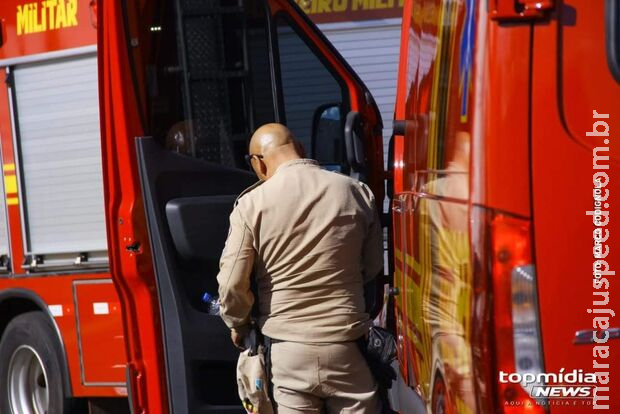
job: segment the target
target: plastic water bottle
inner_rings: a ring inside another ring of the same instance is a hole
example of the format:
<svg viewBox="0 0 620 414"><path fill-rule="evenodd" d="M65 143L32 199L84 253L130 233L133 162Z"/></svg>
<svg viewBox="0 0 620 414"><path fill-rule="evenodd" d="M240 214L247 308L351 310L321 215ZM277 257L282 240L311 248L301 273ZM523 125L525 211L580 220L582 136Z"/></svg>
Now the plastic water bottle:
<svg viewBox="0 0 620 414"><path fill-rule="evenodd" d="M211 315L219 315L220 313L220 309L219 298L207 292L205 292L202 297L202 301L205 305L207 313Z"/></svg>

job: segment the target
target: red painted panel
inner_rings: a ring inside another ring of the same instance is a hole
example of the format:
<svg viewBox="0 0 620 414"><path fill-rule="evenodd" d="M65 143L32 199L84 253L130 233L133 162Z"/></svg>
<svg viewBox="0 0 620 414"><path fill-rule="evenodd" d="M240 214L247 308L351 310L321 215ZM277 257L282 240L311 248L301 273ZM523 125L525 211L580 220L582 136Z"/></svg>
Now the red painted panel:
<svg viewBox="0 0 620 414"><path fill-rule="evenodd" d="M126 356L124 346L124 339L120 301L111 280L101 280L97 281L74 281L74 290L77 306L76 316L79 324L79 338L81 353L82 379L85 384L108 383L125 384Z"/></svg>
<svg viewBox="0 0 620 414"><path fill-rule="evenodd" d="M595 208L593 173L599 171L608 173L609 204L600 209L611 212L608 225L609 239L604 243L611 251L606 259L610 271L617 272L620 267L619 255L614 253L620 228L617 216L620 163L616 160L600 160L598 164L610 166L607 170L593 169L593 152L588 146L609 147L612 153L618 146L614 140L620 129L619 85L610 78L606 61L602 27L603 2L565 1L559 16L548 24L535 27L534 38L532 101L532 186L534 233L545 368L547 372L569 371L582 368L585 372L610 372L609 385L599 381L599 386L610 387L601 393L610 397L608 412L620 412L620 382L614 380L620 361L620 341L615 339L599 345L609 347L606 359L595 353L594 343L578 345L574 344L575 332L600 330L589 309L601 312L606 308L617 313L620 302L620 289L615 276L606 276L598 287L593 278L595 258L593 219L585 213ZM610 145L604 143L605 137L585 136L597 120L593 118L593 110L610 116L605 120L610 128ZM551 408L551 414L590 412L592 407L576 408L558 405ZM619 328L618 318L609 317L610 328ZM570 80L559 77L558 73L570 74ZM594 368L595 362L609 367ZM610 313L601 313L600 317L608 317Z"/></svg>
<svg viewBox="0 0 620 414"><path fill-rule="evenodd" d="M123 306L129 365L132 372L130 380L133 392L133 404L135 412L167 413L168 409L158 303L147 232L136 162L134 137L143 135L130 72L124 69L128 67L124 25L120 2L106 1L99 8L98 62L99 66L101 132L106 216L111 272ZM130 21L139 18L133 14L148 15L146 2L135 2L137 11L130 7L128 11ZM137 252L128 251L125 246L138 241L143 247ZM139 315L146 316L138 323Z"/></svg>
<svg viewBox="0 0 620 414"><path fill-rule="evenodd" d="M528 128L529 110L528 93L530 54L530 28L526 25L501 25L496 22L489 22L486 33L478 33L480 43L486 37L487 44L478 43L478 48L483 47L481 66L483 86L479 103L481 112L478 137L474 137L472 167L472 203L481 205L526 217L530 217L529 158L529 133Z"/></svg>
<svg viewBox="0 0 620 414"><path fill-rule="evenodd" d="M73 291L73 285L76 281L100 279L110 279L110 273L101 273L97 274L71 275L57 275L53 276L47 275L12 278L0 277L0 291L6 291L12 289L17 289L30 292L41 299L50 309L50 313L54 314L54 321L60 333L71 380L73 395L77 397L102 397L127 396L127 391L124 385L125 378L122 379L123 384L118 386L84 386L81 380L80 361L78 343L77 322ZM100 356L106 353L114 355L124 354L124 344L116 342L113 347L99 348ZM100 331L94 334L100 337L110 336L105 330L110 328L101 324L97 326ZM123 363L124 359L119 358L117 364ZM115 326L114 332L121 328Z"/></svg>
<svg viewBox="0 0 620 414"><path fill-rule="evenodd" d="M2 7L0 7L0 16L2 40L0 47L0 59L10 58L96 44L96 0L2 0Z"/></svg>

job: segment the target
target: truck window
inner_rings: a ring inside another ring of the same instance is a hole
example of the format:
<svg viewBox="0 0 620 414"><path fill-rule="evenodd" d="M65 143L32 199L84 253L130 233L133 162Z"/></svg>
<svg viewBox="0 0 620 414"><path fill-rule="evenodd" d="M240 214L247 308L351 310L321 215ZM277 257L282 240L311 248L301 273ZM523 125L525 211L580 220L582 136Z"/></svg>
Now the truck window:
<svg viewBox="0 0 620 414"><path fill-rule="evenodd" d="M99 266L107 265L107 244L104 211L97 78L97 59L94 53L21 65L11 68L11 94L18 163L18 172L25 239L25 251L28 257L24 267L29 270L91 264Z"/></svg>
<svg viewBox="0 0 620 414"><path fill-rule="evenodd" d="M248 139L256 128L268 122L281 122L287 125L305 146L307 156L317 158L323 164L342 171L345 166L343 145L344 116L349 110L348 96L342 80L333 74L283 12L272 18L267 2L256 0L216 10L195 5L178 7L174 1L166 2L153 18L128 19L138 101L143 110L144 130L169 149L227 166L246 169L243 157L247 151ZM141 15L137 2L125 0L128 15ZM269 19L273 19L273 37L269 32Z"/></svg>
<svg viewBox="0 0 620 414"><path fill-rule="evenodd" d="M143 115L144 130L169 149L226 166L245 169L244 156L247 152L247 143L252 132L262 124L279 120L275 108L273 78L270 66L270 45L266 21L269 10L263 1L238 2L218 9L197 3L179 5L172 1L162 3L155 16L140 19L128 18L133 53L130 57L134 67L136 88ZM140 15L139 2L126 0L125 6L129 16Z"/></svg>
<svg viewBox="0 0 620 414"><path fill-rule="evenodd" d="M328 68L308 45L295 27L284 14L278 14L276 18L278 37L278 48L285 117L287 125L304 145L308 156L315 158L322 164L336 166L342 163L343 143L343 114L346 114L347 99L340 81ZM333 127L318 128L319 119L323 121L321 125L333 124Z"/></svg>

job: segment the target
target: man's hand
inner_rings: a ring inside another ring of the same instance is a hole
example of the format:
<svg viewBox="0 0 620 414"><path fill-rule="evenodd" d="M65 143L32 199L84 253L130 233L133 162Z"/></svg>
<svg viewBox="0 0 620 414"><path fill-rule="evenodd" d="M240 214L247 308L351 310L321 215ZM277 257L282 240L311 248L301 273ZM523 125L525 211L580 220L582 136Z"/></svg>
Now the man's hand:
<svg viewBox="0 0 620 414"><path fill-rule="evenodd" d="M237 348L241 350L245 350L244 341L245 337L247 334L247 332L240 332L232 328L231 333L231 338L233 343Z"/></svg>

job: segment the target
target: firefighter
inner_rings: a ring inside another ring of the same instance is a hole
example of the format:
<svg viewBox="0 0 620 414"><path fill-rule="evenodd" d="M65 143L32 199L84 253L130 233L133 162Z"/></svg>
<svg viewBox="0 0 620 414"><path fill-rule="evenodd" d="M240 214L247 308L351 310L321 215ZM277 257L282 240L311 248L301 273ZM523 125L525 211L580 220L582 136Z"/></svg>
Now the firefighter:
<svg viewBox="0 0 620 414"><path fill-rule="evenodd" d="M250 326L250 314L255 299L251 289L251 274L253 270L257 285L259 314L258 324L263 334L271 339L271 375L274 398L278 414L297 413L353 413L376 414L381 411L376 384L356 341L367 333L370 323L364 297L364 285L370 285L383 268L382 231L372 192L366 185L341 174L321 169L316 161L302 158L303 150L287 128L278 124L267 124L258 129L251 138L249 153L246 157L261 181L240 195L230 217L230 230L221 259L218 278L222 318L231 329L232 340L240 349Z"/></svg>

